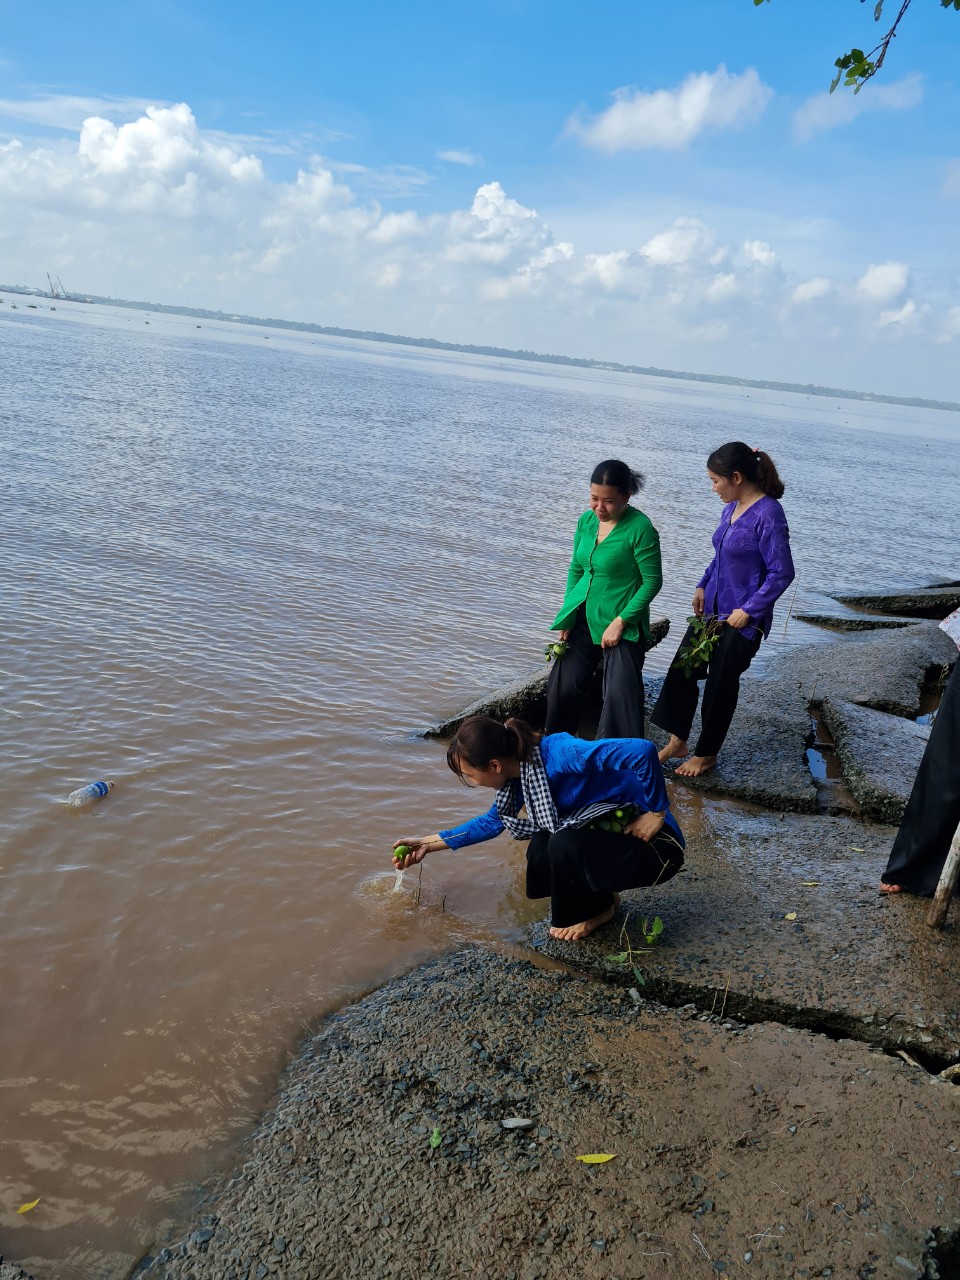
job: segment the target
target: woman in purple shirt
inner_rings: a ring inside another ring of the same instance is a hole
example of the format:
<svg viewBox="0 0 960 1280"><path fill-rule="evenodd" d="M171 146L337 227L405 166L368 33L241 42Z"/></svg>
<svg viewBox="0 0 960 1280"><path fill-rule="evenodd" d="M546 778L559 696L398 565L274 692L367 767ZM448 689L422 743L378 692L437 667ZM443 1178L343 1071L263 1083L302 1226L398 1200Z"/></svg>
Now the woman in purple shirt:
<svg viewBox="0 0 960 1280"><path fill-rule="evenodd" d="M720 523L713 536L715 555L697 586L692 603L696 617L717 617L722 623L719 641L707 664L693 667L688 676L674 659L651 715L652 722L671 734L668 743L659 753L662 762L681 757L676 774L695 777L714 768L738 701L740 678L770 631L774 604L795 577L786 518L779 501L785 489L769 454L734 441L714 450L706 464L714 492L725 504ZM691 757L687 741L698 701L698 681L705 678L700 734ZM688 645L694 630L688 628L679 649Z"/></svg>

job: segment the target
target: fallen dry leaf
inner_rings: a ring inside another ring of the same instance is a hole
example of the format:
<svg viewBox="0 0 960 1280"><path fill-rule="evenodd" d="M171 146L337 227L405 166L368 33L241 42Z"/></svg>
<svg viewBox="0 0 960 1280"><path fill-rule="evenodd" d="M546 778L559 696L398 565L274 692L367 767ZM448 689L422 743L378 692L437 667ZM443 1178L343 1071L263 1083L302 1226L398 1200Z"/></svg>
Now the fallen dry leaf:
<svg viewBox="0 0 960 1280"><path fill-rule="evenodd" d="M797 919L797 912L788 912L783 918L788 921L793 921Z"/></svg>
<svg viewBox="0 0 960 1280"><path fill-rule="evenodd" d="M39 1197L31 1202L26 1203L20 1206L17 1211L18 1214L23 1214L35 1208L39 1203L41 1198Z"/></svg>
<svg viewBox="0 0 960 1280"><path fill-rule="evenodd" d="M617 1157L613 1154L599 1153L593 1154L576 1155L575 1159L586 1164L598 1164L605 1163Z"/></svg>

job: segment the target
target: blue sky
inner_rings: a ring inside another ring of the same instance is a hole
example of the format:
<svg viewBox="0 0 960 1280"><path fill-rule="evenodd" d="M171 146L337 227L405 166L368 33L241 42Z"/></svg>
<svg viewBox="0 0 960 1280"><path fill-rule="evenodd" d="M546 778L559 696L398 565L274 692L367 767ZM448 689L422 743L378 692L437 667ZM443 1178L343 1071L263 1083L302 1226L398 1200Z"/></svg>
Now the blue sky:
<svg viewBox="0 0 960 1280"><path fill-rule="evenodd" d="M56 0L0 1L0 281L38 285L50 269L72 289L680 368L960 399L960 274L955 238L960 206L959 15L930 0L914 0L881 74L859 94L825 95L833 58L855 44L869 50L885 28L859 0L672 0L555 0L355 0L351 3Z"/></svg>

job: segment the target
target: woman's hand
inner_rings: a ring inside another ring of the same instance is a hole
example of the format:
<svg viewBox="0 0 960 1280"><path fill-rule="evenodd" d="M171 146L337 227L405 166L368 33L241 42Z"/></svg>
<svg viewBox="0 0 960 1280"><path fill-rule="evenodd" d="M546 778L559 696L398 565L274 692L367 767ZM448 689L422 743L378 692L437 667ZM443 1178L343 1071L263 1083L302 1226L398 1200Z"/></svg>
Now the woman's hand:
<svg viewBox="0 0 960 1280"><path fill-rule="evenodd" d="M705 605L705 593L702 587L696 588L693 596L692 605L695 616L699 618L703 616Z"/></svg>
<svg viewBox="0 0 960 1280"><path fill-rule="evenodd" d="M640 815L628 824L625 828L625 832L637 838L648 842L654 838L664 825L665 817L664 813L647 812Z"/></svg>
<svg viewBox="0 0 960 1280"><path fill-rule="evenodd" d="M625 628L625 624L621 617L617 617L610 623L604 631L601 640L601 646L604 648L612 648L618 645L622 637Z"/></svg>
<svg viewBox="0 0 960 1280"><path fill-rule="evenodd" d="M728 616L726 620L728 624L739 630L743 629L751 623L750 615L745 612L741 609L734 609Z"/></svg>
<svg viewBox="0 0 960 1280"><path fill-rule="evenodd" d="M562 629L557 633L561 642L567 642L569 639L571 633L571 629Z"/></svg>
<svg viewBox="0 0 960 1280"><path fill-rule="evenodd" d="M402 861L395 860L395 865L398 870L403 870L422 861L428 853L442 849L449 848L440 836L436 835L421 837L406 837L396 841L393 847L395 851L400 845L405 845L411 850Z"/></svg>

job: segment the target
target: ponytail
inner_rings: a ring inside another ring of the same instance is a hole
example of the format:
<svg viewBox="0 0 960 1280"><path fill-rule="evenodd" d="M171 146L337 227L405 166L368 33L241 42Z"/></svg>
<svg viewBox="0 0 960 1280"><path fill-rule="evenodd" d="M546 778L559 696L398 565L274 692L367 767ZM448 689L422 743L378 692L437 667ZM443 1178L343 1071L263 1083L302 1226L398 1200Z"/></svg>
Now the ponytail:
<svg viewBox="0 0 960 1280"><path fill-rule="evenodd" d="M493 759L526 761L539 737L524 720L512 718L503 723L487 716L473 716L465 720L448 745L446 756L448 767L464 782L463 765L477 769L486 769Z"/></svg>
<svg viewBox="0 0 960 1280"><path fill-rule="evenodd" d="M738 440L721 446L712 452L707 461L707 468L715 474L729 480L736 471L751 483L758 485L766 496L778 499L783 495L785 487L770 455L762 450L751 448Z"/></svg>

